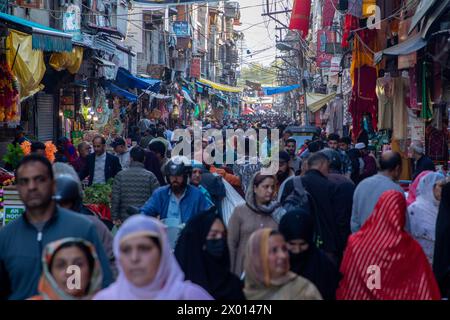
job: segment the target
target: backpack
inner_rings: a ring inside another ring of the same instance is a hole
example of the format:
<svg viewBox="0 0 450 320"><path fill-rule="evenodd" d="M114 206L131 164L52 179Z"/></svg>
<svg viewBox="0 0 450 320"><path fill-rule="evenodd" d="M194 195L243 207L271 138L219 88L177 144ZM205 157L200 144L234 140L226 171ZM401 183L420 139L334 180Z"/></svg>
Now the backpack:
<svg viewBox="0 0 450 320"><path fill-rule="evenodd" d="M279 201L285 210L288 212L300 207L301 208L309 207L309 194L304 187L300 176L294 176L289 178L280 186L279 197ZM293 190L285 190L286 183L292 180L293 184ZM282 194L288 192L288 194Z"/></svg>

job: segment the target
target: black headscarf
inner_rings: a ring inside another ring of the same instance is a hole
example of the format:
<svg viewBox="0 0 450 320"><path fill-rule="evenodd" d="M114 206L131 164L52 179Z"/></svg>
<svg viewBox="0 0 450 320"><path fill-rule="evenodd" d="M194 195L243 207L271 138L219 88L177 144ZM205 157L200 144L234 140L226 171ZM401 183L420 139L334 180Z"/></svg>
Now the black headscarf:
<svg viewBox="0 0 450 320"><path fill-rule="evenodd" d="M325 300L331 300L335 299L335 293L337 289L340 278L338 267L320 250L316 246L314 242L314 218L306 211L302 209L297 210L291 211L284 215L279 225L279 230L283 235L287 241L302 239L308 243L309 247L306 251L299 254L294 254L290 253L290 260L291 270L301 276L311 281L317 288Z"/></svg>
<svg viewBox="0 0 450 320"><path fill-rule="evenodd" d="M441 290L442 297L448 297L450 289L450 183L448 183L443 186L441 200L436 225L435 249L433 260L433 270Z"/></svg>
<svg viewBox="0 0 450 320"><path fill-rule="evenodd" d="M175 256L185 274L186 280L189 280L197 284L206 290L217 300L246 300L242 290L243 285L239 279L230 271L230 259L228 247L225 240L225 249L222 253L221 257L214 257L206 251L206 239L213 223L217 219L223 222L216 210L213 206L213 208L190 219L179 237L175 250Z"/></svg>

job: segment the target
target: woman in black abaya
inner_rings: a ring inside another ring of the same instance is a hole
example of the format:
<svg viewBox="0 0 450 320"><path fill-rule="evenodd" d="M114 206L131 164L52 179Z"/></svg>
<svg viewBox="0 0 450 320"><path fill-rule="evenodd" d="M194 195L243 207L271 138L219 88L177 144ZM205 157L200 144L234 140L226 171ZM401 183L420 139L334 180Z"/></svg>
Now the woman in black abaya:
<svg viewBox="0 0 450 320"><path fill-rule="evenodd" d="M243 285L237 276L231 273L230 268L230 258L227 243L225 226L216 209L213 208L208 211L200 214L190 219L179 237L175 250L175 255L181 267L185 274L186 279L202 287L217 300L246 300L242 291Z"/></svg>
<svg viewBox="0 0 450 320"><path fill-rule="evenodd" d="M289 212L282 217L279 227L279 230L288 244L290 259L291 270L301 276L311 281L317 288L320 292L324 300L334 300L336 291L340 280L340 276L338 268L321 250L317 248L313 240L314 236L314 221L312 216L304 210L296 210Z"/></svg>

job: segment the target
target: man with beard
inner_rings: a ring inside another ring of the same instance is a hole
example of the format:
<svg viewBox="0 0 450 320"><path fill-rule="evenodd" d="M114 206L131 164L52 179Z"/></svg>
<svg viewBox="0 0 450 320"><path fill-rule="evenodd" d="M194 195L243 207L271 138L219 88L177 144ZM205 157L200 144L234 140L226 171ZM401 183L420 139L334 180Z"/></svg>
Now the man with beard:
<svg viewBox="0 0 450 320"><path fill-rule="evenodd" d="M185 224L191 218L201 212L208 210L211 206L201 191L197 188L188 184L188 179L191 169L191 163L185 156L176 156L169 161L165 168L166 179L169 185L158 188L140 210L144 214L149 216L158 217L162 220L170 218L173 224L175 220L180 224Z"/></svg>
<svg viewBox="0 0 450 320"><path fill-rule="evenodd" d="M74 212L57 206L53 198L56 190L56 186L51 163L44 157L32 154L22 159L16 171L17 190L21 199L25 205L26 210L24 214L0 229L0 299L21 300L34 296L38 293L38 286L42 271L42 250L50 243L67 237L79 238L91 242L95 248L103 271L103 287L107 287L113 280L109 262L102 244L99 239L94 223Z"/></svg>
<svg viewBox="0 0 450 320"><path fill-rule="evenodd" d="M296 154L296 146L297 142L294 138L290 138L286 141L285 150L289 155L290 157L289 163L290 169L291 167L296 175L300 170L301 168L301 160Z"/></svg>
<svg viewBox="0 0 450 320"><path fill-rule="evenodd" d="M281 151L280 153L279 151L279 167L278 171L276 175L277 181L277 190L278 190L284 181L288 178L295 175L295 173L291 167L289 165L290 158L289 154L285 151Z"/></svg>

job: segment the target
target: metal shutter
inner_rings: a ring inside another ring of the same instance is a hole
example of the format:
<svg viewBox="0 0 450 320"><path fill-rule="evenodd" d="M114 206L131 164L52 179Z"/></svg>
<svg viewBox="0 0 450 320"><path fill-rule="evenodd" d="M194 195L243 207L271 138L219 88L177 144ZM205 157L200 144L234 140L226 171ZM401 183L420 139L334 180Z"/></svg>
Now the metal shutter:
<svg viewBox="0 0 450 320"><path fill-rule="evenodd" d="M38 118L37 125L37 133L39 141L45 142L53 140L54 134L54 102L53 95L50 95L41 93L37 95L37 114Z"/></svg>

